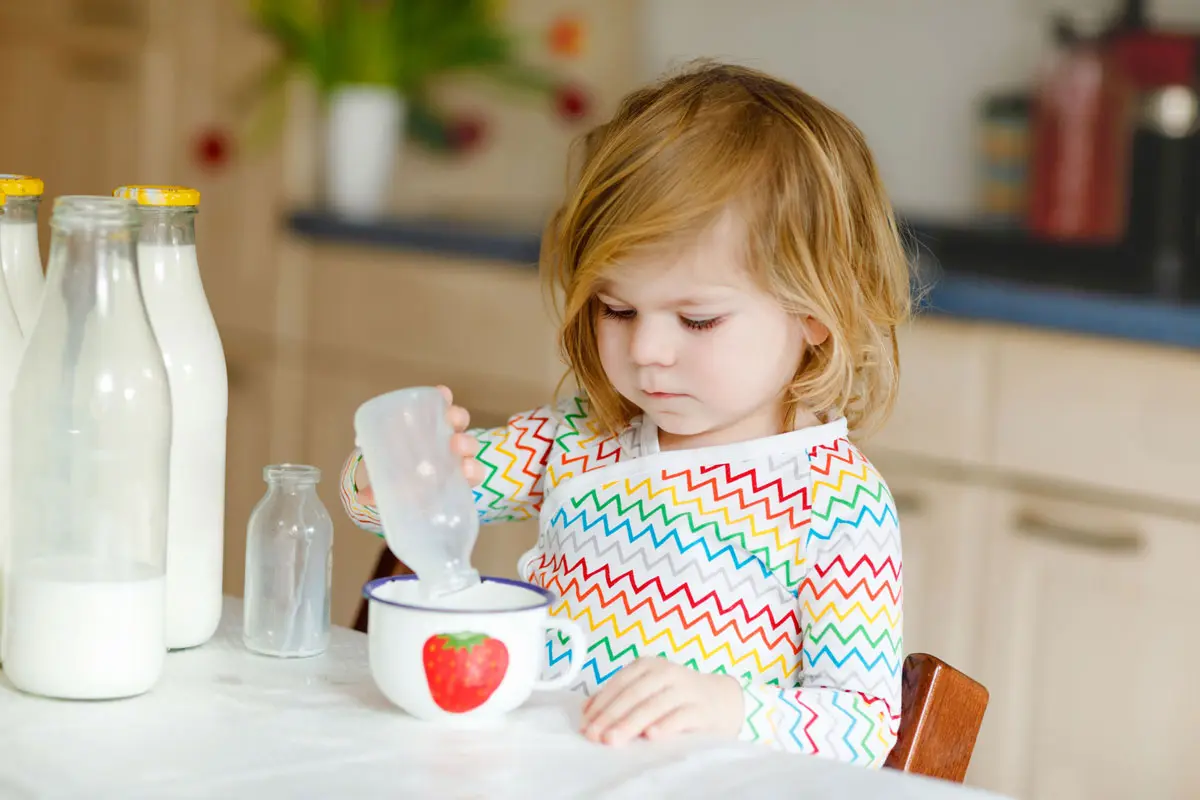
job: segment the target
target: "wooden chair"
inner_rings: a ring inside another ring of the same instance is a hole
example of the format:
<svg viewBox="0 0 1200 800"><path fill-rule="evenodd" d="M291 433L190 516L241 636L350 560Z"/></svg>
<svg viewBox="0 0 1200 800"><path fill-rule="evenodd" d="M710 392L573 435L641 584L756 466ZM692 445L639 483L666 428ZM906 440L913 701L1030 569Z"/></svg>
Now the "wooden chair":
<svg viewBox="0 0 1200 800"><path fill-rule="evenodd" d="M901 722L897 741L886 761L885 767L961 783L964 779L990 695L985 687L932 655L917 653L908 655L903 666Z"/></svg>
<svg viewBox="0 0 1200 800"><path fill-rule="evenodd" d="M916 653L905 658L902 677L902 713L898 738L885 763L885 767L961 783L964 779L989 698L985 687L932 655ZM383 546L372 579L412 573ZM366 632L368 618L367 603L362 599L353 629Z"/></svg>

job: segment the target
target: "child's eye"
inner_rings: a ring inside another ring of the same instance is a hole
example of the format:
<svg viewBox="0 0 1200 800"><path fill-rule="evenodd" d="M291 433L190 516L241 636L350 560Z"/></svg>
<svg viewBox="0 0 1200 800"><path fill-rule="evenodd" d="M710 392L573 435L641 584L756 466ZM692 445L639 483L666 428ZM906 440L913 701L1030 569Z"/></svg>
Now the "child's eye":
<svg viewBox="0 0 1200 800"><path fill-rule="evenodd" d="M685 327L691 330L698 331L708 330L716 326L723 318L721 317L716 317L698 320L684 317L679 317Z"/></svg>
<svg viewBox="0 0 1200 800"><path fill-rule="evenodd" d="M604 317L612 319L627 320L634 318L636 315L636 311L632 309L616 309L606 304L602 304L602 313Z"/></svg>

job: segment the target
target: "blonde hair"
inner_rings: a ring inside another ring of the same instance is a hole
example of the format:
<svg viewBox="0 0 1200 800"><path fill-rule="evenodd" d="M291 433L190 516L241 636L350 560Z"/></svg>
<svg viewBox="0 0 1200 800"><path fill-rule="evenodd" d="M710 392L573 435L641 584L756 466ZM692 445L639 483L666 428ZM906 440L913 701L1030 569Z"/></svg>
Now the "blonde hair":
<svg viewBox="0 0 1200 800"><path fill-rule="evenodd" d="M788 426L800 406L828 416L845 415L852 432L861 433L877 428L890 414L898 388L899 370L896 328L911 314L910 268L892 209L864 136L848 119L797 88L755 70L733 65L703 63L626 96L611 120L588 133L582 141L582 160L573 189L546 228L541 251L543 277L560 302L560 351L602 425L617 433L640 411L616 391L601 367L595 334L599 308L593 289L608 269L637 251L700 234L727 208L737 208L747 225L746 267L790 314L812 317L830 330L825 343L809 346L785 395Z"/></svg>

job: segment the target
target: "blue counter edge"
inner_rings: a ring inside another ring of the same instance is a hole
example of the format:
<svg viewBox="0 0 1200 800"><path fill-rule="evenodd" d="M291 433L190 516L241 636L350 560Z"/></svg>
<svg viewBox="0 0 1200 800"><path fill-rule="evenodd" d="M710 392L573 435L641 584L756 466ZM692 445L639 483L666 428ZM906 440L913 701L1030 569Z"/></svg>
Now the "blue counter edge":
<svg viewBox="0 0 1200 800"><path fill-rule="evenodd" d="M978 277L958 272L944 264L926 288L917 313L924 315L981 320L1188 348L1200 348L1200 307L1134 296L1125 296L1042 286L1014 280ZM537 265L540 237L535 233L432 218L395 218L373 222L355 222L315 210L291 214L286 222L293 233L329 244L415 250L450 256L476 258L533 266Z"/></svg>
<svg viewBox="0 0 1200 800"><path fill-rule="evenodd" d="M1189 348L1200 348L1200 306L1179 304L1139 297L1125 297L1075 290L1045 287L998 279L943 273L928 290L917 312L922 314L983 320Z"/></svg>

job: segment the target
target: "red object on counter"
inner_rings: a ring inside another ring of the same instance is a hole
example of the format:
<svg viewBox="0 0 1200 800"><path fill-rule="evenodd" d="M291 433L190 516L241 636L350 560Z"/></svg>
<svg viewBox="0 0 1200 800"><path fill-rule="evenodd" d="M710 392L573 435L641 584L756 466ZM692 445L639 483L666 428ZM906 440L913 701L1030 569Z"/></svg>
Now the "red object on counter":
<svg viewBox="0 0 1200 800"><path fill-rule="evenodd" d="M1028 225L1034 235L1047 239L1093 243L1115 243L1124 237L1130 149L1135 103L1134 85L1115 58L1101 42L1087 41L1073 45L1061 52L1042 77L1035 96L1032 124L1031 178Z"/></svg>

